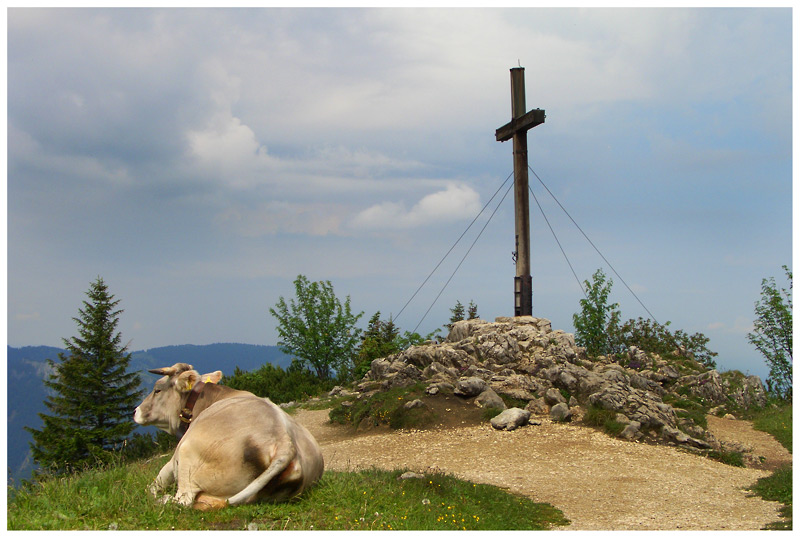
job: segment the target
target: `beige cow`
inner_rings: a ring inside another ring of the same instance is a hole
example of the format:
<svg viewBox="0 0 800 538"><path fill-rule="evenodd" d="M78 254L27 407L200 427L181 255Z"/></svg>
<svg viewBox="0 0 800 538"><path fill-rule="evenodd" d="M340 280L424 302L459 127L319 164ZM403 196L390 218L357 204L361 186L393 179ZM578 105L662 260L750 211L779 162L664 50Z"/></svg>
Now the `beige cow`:
<svg viewBox="0 0 800 538"><path fill-rule="evenodd" d="M250 503L262 500L285 500L297 495L317 481L323 473L323 458L318 443L308 431L267 398L260 398L250 393L215 384L222 376L221 371L201 376L190 364L178 363L172 366L149 371L164 376L156 382L154 389L135 410L134 421L141 425L153 425L172 434L179 435L182 424L190 424L177 446L171 459L161 470L149 490L157 497L170 485L177 481L177 491L174 498L164 497L182 505L205 509Z"/></svg>

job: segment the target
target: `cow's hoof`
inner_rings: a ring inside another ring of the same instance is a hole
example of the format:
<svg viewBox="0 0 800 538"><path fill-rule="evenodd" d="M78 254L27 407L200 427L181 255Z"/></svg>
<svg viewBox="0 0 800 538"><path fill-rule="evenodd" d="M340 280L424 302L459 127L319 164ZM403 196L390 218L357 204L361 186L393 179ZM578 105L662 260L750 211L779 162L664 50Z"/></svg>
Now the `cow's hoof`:
<svg viewBox="0 0 800 538"><path fill-rule="evenodd" d="M227 499L217 497L202 493L197 495L192 508L203 511L217 510L228 506Z"/></svg>

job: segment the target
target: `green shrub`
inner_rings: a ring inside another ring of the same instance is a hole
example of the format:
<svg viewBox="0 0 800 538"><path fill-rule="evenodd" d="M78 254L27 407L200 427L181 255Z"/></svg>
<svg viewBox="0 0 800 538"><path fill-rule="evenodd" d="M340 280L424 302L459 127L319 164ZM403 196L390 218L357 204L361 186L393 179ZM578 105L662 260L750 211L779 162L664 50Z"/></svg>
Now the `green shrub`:
<svg viewBox="0 0 800 538"><path fill-rule="evenodd" d="M294 401L300 401L333 389L334 381L329 379L323 380L302 365L299 361L295 360L286 370L269 363L256 370L245 372L236 367L233 376L223 379L223 384L232 388L248 391L260 397L268 397L276 404Z"/></svg>

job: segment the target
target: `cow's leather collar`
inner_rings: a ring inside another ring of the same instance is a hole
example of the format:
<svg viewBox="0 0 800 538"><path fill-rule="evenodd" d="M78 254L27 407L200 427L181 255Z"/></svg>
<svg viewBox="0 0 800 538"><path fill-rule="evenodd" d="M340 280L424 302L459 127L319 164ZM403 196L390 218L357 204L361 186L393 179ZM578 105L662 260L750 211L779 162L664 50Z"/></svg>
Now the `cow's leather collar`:
<svg viewBox="0 0 800 538"><path fill-rule="evenodd" d="M194 406L198 398L204 387L205 383L200 380L194 387L190 393L184 406L179 414L180 422L178 430L178 437L182 437L186 432L191 424L193 417L192 415Z"/></svg>

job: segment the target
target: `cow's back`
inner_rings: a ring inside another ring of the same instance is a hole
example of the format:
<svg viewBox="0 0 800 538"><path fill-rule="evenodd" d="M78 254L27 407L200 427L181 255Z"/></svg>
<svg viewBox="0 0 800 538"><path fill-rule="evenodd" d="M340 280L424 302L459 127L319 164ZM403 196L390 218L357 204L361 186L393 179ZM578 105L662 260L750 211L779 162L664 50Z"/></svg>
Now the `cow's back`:
<svg viewBox="0 0 800 538"><path fill-rule="evenodd" d="M271 401L246 393L218 401L207 408L195 419L176 449L175 468L179 480L189 480L195 484L197 489L210 495L227 498L239 493L265 471L276 456L289 452L295 456L287 471L272 480L259 496L275 499L289 497L299 493L318 479L323 473L322 453L316 441L310 433Z"/></svg>

